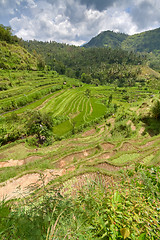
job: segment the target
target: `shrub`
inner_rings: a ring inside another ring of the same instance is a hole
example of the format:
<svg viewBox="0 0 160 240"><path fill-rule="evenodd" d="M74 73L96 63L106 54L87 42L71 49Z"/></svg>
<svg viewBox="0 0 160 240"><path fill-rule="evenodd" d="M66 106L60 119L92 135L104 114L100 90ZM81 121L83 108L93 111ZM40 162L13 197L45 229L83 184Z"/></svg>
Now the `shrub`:
<svg viewBox="0 0 160 240"><path fill-rule="evenodd" d="M153 117L154 118L159 119L160 117L160 101L157 100L157 102L156 100L151 108L151 113Z"/></svg>
<svg viewBox="0 0 160 240"><path fill-rule="evenodd" d="M121 122L119 122L115 123L115 125L113 129L111 130L111 134L114 136L118 136L120 134L122 137L127 138L131 136L132 135L132 131L130 126L125 123L127 122L123 121Z"/></svg>

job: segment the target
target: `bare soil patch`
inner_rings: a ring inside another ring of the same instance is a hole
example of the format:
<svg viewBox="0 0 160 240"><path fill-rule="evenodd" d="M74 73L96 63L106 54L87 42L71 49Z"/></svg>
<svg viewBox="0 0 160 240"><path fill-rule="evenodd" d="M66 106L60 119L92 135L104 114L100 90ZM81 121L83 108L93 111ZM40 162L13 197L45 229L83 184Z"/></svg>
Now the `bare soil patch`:
<svg viewBox="0 0 160 240"><path fill-rule="evenodd" d="M110 152L112 153L103 153L98 156L99 159L108 159L114 155L114 152Z"/></svg>
<svg viewBox="0 0 160 240"><path fill-rule="evenodd" d="M128 143L123 143L122 147L119 149L122 151L131 151L136 149L132 144Z"/></svg>
<svg viewBox="0 0 160 240"><path fill-rule="evenodd" d="M75 170L75 166L73 166L69 167L66 171L66 173L71 172Z"/></svg>
<svg viewBox="0 0 160 240"><path fill-rule="evenodd" d="M156 141L157 140L153 141L150 141L143 145L139 146L141 148L146 148L152 146Z"/></svg>
<svg viewBox="0 0 160 240"><path fill-rule="evenodd" d="M56 178L56 177L64 175L66 172L66 170L62 169L58 170L52 169L48 169L50 170L45 170L42 174L38 173L35 173L27 174L19 178L15 178L7 181L4 183L0 184L0 200L3 200L5 197L5 200L7 200L15 198L22 198L27 195L28 195L36 189L42 187L42 186L47 184L50 181Z"/></svg>
<svg viewBox="0 0 160 240"><path fill-rule="evenodd" d="M106 163L101 163L95 166L96 167L97 167L101 169L105 169L109 171L117 171L121 169L121 167L114 166L110 164Z"/></svg>
<svg viewBox="0 0 160 240"><path fill-rule="evenodd" d="M101 145L104 151L113 149L114 147L114 145L110 143L102 143Z"/></svg>
<svg viewBox="0 0 160 240"><path fill-rule="evenodd" d="M0 168L6 167L21 166L29 162L30 162L41 159L43 157L37 156L31 156L27 158L22 160L15 160L11 159L7 161L1 162L0 163Z"/></svg>
<svg viewBox="0 0 160 240"><path fill-rule="evenodd" d="M63 168L67 166L67 165L72 163L73 161L77 161L81 159L83 159L87 157L91 154L94 153L95 149L87 149L89 150L85 150L81 152L74 153L64 157L55 164L55 167L58 168Z"/></svg>
<svg viewBox="0 0 160 240"><path fill-rule="evenodd" d="M92 130L89 130L82 134L83 137L87 137L91 135L95 134L96 130L94 129L90 129Z"/></svg>

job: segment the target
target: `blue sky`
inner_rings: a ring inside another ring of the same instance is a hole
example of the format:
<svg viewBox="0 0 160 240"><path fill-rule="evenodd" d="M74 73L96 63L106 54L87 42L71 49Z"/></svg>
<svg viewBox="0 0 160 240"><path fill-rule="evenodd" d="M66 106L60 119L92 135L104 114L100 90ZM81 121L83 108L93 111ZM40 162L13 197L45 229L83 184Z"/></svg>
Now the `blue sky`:
<svg viewBox="0 0 160 240"><path fill-rule="evenodd" d="M88 41L102 31L111 30L129 34L133 34L152 29L160 27L160 7L159 0L85 0L0 0L0 24L7 26L11 26L17 36L21 37L25 40L30 40L34 39L42 41L51 41L49 40L60 42L77 45L81 45Z"/></svg>

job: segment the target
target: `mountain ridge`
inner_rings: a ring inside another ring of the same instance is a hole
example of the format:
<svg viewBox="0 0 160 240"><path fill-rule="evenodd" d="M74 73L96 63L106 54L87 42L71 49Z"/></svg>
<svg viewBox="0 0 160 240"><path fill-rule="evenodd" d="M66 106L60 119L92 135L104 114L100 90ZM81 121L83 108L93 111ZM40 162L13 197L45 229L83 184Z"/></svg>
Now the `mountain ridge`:
<svg viewBox="0 0 160 240"><path fill-rule="evenodd" d="M82 46L86 48L93 47L107 47L116 48L118 47L123 49L126 50L138 52L151 52L156 50L160 50L160 28L156 28L156 29L146 31L132 35L128 35L124 33L118 33L108 30L109 31L104 31L99 34L91 39L88 43L87 43Z"/></svg>
<svg viewBox="0 0 160 240"><path fill-rule="evenodd" d="M104 31L99 34L91 39L87 44L83 45L83 46L87 48L90 47L101 47L103 42L103 46L106 47L108 46L112 48L119 47L120 47L121 43L128 37L128 35L124 33L118 33L108 30L106 31Z"/></svg>

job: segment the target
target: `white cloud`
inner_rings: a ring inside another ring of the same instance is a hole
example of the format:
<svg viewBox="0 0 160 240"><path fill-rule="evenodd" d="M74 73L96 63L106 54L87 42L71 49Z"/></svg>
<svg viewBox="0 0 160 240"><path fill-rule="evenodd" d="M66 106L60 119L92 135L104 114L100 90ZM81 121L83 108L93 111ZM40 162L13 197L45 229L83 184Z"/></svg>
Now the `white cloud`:
<svg viewBox="0 0 160 240"><path fill-rule="evenodd" d="M89 40L102 31L109 30L124 32L129 34L133 34L154 27L159 27L160 21L160 11L159 0L130 0L132 1L124 0L75 0L0 0L0 20L3 23L1 19L9 19L10 26L15 30L15 34L24 39L35 39L44 41L51 40L73 44L80 45Z"/></svg>
<svg viewBox="0 0 160 240"><path fill-rule="evenodd" d="M35 0L27 0L28 7L33 8L37 7L37 6L34 1Z"/></svg>
<svg viewBox="0 0 160 240"><path fill-rule="evenodd" d="M101 11L93 9L89 9L82 5L77 2L74 3L74 8L70 8L73 3L73 0L67 0L66 5L62 5L60 0L58 7L48 2L44 5L44 1L40 1L35 8L31 10L33 16L29 17L22 15L18 18L17 17L10 20L10 24L15 31L18 37L21 37L26 40L31 39L35 39L44 41L47 40L54 40L60 42L64 42L77 45L79 44L83 44L86 40L90 40L91 37L102 31L110 29L117 31L120 30L123 32L127 32L132 33L136 30L136 26L132 22L129 14L124 11L119 11L117 7L117 9L112 8L108 10ZM78 16L79 21L76 21L76 16Z"/></svg>

